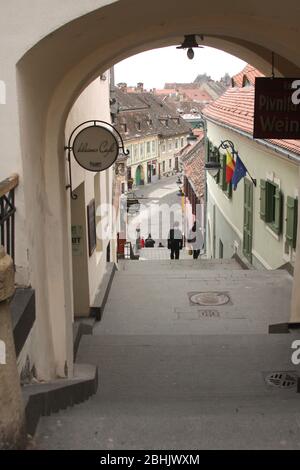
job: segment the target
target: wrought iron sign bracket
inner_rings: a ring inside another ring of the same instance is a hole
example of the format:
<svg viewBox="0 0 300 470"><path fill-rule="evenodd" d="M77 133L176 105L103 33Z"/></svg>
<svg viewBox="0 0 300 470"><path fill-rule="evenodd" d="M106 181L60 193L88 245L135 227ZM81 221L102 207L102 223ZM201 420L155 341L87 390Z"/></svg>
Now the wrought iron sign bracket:
<svg viewBox="0 0 300 470"><path fill-rule="evenodd" d="M218 150L221 148L225 150L230 149L230 152L231 150L233 157L234 155L238 156L238 153L234 146L233 142L229 140L224 140L226 141L221 141L221 143L218 148ZM253 178L250 174L248 170L247 171L247 172L252 182L255 187L257 186L257 180Z"/></svg>
<svg viewBox="0 0 300 470"><path fill-rule="evenodd" d="M64 150L68 152L67 155L68 168L69 178L69 182L66 186L66 189L70 189L70 193L71 199L76 200L78 197L74 192L72 184L72 174L71 155L72 151L74 155L74 143L77 136L81 132L86 128L97 127L103 128L111 134L112 134L113 138L117 145L117 152L115 160L111 163L113 164L116 159L121 151L125 156L129 156L129 150L125 150L123 141L122 137L116 128L111 124L105 121L99 120L89 120L82 123L75 128L70 135L67 146L65 144ZM85 170L90 171L95 171L97 172L102 170L90 170L81 165ZM80 164L77 159L75 160Z"/></svg>

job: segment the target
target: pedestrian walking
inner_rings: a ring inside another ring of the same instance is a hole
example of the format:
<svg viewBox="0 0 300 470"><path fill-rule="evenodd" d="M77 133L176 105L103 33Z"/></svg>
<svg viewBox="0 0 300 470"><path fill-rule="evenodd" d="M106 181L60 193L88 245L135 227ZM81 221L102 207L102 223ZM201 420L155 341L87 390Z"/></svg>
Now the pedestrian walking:
<svg viewBox="0 0 300 470"><path fill-rule="evenodd" d="M182 249L183 245L183 236L181 231L179 228L179 223L175 221L174 226L174 227L170 229L168 239L168 249L172 250L171 251L170 254L170 258L173 259L175 255L175 259L179 259L180 251Z"/></svg>
<svg viewBox="0 0 300 470"><path fill-rule="evenodd" d="M192 250L193 255L193 259L198 259L201 250L203 246L203 238L202 234L198 228L197 223L195 220L194 223L192 227L189 232L187 241L190 245Z"/></svg>

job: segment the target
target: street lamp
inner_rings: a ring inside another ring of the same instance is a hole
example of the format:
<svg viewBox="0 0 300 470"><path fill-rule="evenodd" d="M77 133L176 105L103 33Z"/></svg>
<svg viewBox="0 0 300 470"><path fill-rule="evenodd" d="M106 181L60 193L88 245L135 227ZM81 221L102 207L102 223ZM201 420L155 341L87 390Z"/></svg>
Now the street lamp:
<svg viewBox="0 0 300 470"><path fill-rule="evenodd" d="M217 161L210 161L205 164L205 170L209 172L209 173L212 177L216 177L221 168L221 166L219 162Z"/></svg>
<svg viewBox="0 0 300 470"><path fill-rule="evenodd" d="M188 49L187 52L187 56L191 61L194 57L194 53L193 48L203 48L203 46L199 46L196 40L196 36L199 36L203 41L203 36L201 35L191 34L193 35L184 35L184 39L183 43L179 46L175 47L178 49Z"/></svg>
<svg viewBox="0 0 300 470"><path fill-rule="evenodd" d="M221 168L221 165L219 159L219 149L220 147L216 148L218 149L215 148L208 162L206 162L205 166L205 170L209 172L209 173L212 177L216 177Z"/></svg>

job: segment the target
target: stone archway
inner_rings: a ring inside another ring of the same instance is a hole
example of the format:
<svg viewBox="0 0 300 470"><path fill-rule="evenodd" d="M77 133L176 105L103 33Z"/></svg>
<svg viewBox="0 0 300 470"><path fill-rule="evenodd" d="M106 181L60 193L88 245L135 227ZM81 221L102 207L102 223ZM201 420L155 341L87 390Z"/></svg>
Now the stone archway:
<svg viewBox="0 0 300 470"><path fill-rule="evenodd" d="M215 0L204 5L196 0L174 6L172 0L134 1L93 2L101 7L68 22L62 17L60 29L52 30L50 24L44 27L43 37L17 63L19 115L25 199L25 205L29 210L28 231L28 245L31 255L32 282L37 291L37 307L39 312L37 324L36 343L37 349L44 352L38 360L37 367L41 376L47 378L57 375L64 376L66 368L72 375L72 309L69 226L69 202L65 187L64 127L69 110L79 94L95 77L115 63L136 53L157 47L178 44L185 33L198 31L205 36L203 44L225 50L251 63L265 73L270 74L271 50L276 53L276 73L284 75L300 75L300 54L297 49L298 39L297 20L288 9L286 4L277 8L277 16L270 16L274 3L268 0L263 4L257 0L248 5L242 4L237 7L234 1ZM116 29L116 18L123 19ZM290 1L291 7L296 8L298 3Z"/></svg>

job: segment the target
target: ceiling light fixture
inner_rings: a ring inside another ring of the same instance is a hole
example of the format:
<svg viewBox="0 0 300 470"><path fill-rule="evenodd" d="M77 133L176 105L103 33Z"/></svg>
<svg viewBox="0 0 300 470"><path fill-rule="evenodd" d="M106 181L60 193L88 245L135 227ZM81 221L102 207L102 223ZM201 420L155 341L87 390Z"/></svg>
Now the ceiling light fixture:
<svg viewBox="0 0 300 470"><path fill-rule="evenodd" d="M201 40L203 40L203 36L201 35L191 34L193 35L186 35L185 34L183 43L179 46L175 47L178 49L188 49L187 52L187 56L191 61L194 57L194 48L203 48L203 46L199 46L196 39L196 36L199 36Z"/></svg>

